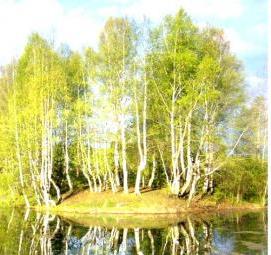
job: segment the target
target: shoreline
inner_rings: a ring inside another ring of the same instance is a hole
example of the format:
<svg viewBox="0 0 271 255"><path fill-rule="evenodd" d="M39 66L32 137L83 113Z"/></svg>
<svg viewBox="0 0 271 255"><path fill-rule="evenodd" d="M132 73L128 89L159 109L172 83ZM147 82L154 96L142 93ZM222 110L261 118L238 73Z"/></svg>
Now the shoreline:
<svg viewBox="0 0 271 255"><path fill-rule="evenodd" d="M149 190L137 197L134 193L124 194L122 192L114 193L107 191L99 193L92 193L86 190L77 193L63 200L59 205L46 207L44 206L32 205L29 209L41 212L47 212L55 214L75 214L97 216L120 216L124 215L133 216L147 216L152 215L163 216L168 215L197 214L239 211L252 211L263 210L268 208L260 203L255 203L243 201L237 203L228 199L229 200L216 201L214 197L211 196L202 198L197 198L188 205L186 200L170 196L164 188L159 190ZM21 209L26 207L21 204L7 205L1 203L0 208L13 207Z"/></svg>
<svg viewBox="0 0 271 255"><path fill-rule="evenodd" d="M84 191L63 201L64 202L56 206L44 207L46 206L31 206L29 209L42 214L48 214L60 217L67 222L71 224L77 224L87 226L93 226L116 227L121 228L125 225L128 229L137 227L144 228L162 228L175 225L181 222L185 222L190 219L199 222L207 220L219 215L225 217L233 214L240 215L252 212L265 212L267 207L254 203L243 202L236 204L225 201L220 203L212 201L212 197L195 201L188 207L186 201L182 199L169 197L165 190L150 191L139 197L131 193L127 195L121 193L112 195L110 192L95 194ZM21 211L25 206L14 205ZM0 209L6 207L0 206Z"/></svg>
<svg viewBox="0 0 271 255"><path fill-rule="evenodd" d="M68 213L70 214L93 215L136 215L134 216L143 215L177 215L191 213L208 213L226 211L264 210L263 209L267 208L259 203L240 202L239 204L228 201L224 201L220 202L214 201L212 197L204 198L194 201L188 206L186 200L178 198L169 197L166 191L162 189L163 190L151 190L139 196L132 193L129 194L105 192L97 193L92 193L86 190L78 193L68 198L58 205L50 207L40 206L31 207L38 211L46 211L58 214Z"/></svg>
<svg viewBox="0 0 271 255"><path fill-rule="evenodd" d="M72 208L59 209L54 206L49 207L41 206L31 206L30 209L33 209L37 211L44 212L49 212L58 214L59 213L78 213L84 215L136 215L134 216L143 215L147 215L145 216L152 215L176 215L192 213L210 213L217 212L240 211L255 211L267 209L267 206L256 206L255 204L251 204L254 205L250 207L248 206L238 206L218 207L190 207L186 209L173 211L173 212L138 212L129 212L113 211L107 210L109 211L105 211L97 209L91 209L88 211L82 210L78 210L72 207Z"/></svg>
<svg viewBox="0 0 271 255"><path fill-rule="evenodd" d="M231 206L223 208L212 207L207 209L203 207L199 208L191 207L181 212L170 213L152 212L145 213L145 212L138 213L130 212L109 212L107 211L85 212L74 210L65 210L53 207L46 208L42 207L34 208L40 212L53 214L58 216L70 224L77 224L88 227L91 226L99 226L111 228L115 227L120 228L124 226L129 229L130 228L164 228L175 225L181 222L186 222L190 220L198 222L202 222L217 216L227 217L233 214L239 216L247 213L260 212L264 212L267 208L258 206L259 207L253 206Z"/></svg>

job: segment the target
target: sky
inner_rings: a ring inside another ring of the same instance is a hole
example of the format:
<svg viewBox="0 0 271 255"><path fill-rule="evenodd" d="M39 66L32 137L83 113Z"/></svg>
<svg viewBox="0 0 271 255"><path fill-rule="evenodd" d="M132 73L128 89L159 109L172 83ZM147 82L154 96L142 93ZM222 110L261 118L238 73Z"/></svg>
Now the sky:
<svg viewBox="0 0 271 255"><path fill-rule="evenodd" d="M268 0L0 0L0 29L1 33L0 44L0 65L6 64L10 62L13 57L18 58L22 53L28 37L33 32L37 32L58 46L62 43L68 44L72 50L81 50L87 46L97 47L98 38L105 22L110 16L127 16L139 21L145 16L149 18L154 24L158 24L166 14L175 14L179 8L183 8L199 26L210 25L224 29L226 38L231 44L231 49L243 63L248 94L251 96L267 94L267 56L268 38L267 34L268 18Z"/></svg>

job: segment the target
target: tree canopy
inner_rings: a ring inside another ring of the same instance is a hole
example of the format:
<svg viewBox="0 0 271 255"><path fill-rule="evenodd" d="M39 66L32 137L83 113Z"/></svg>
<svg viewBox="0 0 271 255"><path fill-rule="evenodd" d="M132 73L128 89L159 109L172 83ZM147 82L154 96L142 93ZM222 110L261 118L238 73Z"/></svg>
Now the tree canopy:
<svg viewBox="0 0 271 255"><path fill-rule="evenodd" d="M158 26L152 26L147 22L139 24L127 18L109 18L100 35L97 51L89 47L80 52L75 52L64 46L59 50L39 35L35 33L30 36L23 52L19 59L1 69L0 140L0 193L11 201L23 202L28 206L36 204L49 206L61 202L62 194L84 187L93 192L101 192L107 190L140 193L143 187L167 187L170 194L185 198L190 202L196 196L216 193L221 197L221 193L239 199L265 198L266 189L258 183L266 174L267 127L266 104L264 98L257 98L249 106L245 96L244 76L241 63L231 51L229 42L225 40L223 30L211 27L199 28L183 10L179 10L176 15L166 16ZM249 189L243 184L249 181L252 185Z"/></svg>

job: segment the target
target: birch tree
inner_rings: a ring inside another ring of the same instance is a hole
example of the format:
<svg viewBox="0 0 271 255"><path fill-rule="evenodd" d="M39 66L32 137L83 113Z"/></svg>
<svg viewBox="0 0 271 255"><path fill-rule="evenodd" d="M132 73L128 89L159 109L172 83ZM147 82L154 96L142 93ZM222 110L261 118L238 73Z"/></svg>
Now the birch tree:
<svg viewBox="0 0 271 255"><path fill-rule="evenodd" d="M164 133L170 135L167 138L170 145L171 157L170 161L171 173L171 178L168 183L173 194L179 194L181 175L190 183L193 175L193 170L191 154L191 127L192 115L198 102L198 98L200 94L197 87L198 86L193 80L193 75L195 78L195 69L198 61L195 52L197 37L197 30L188 17L181 11L174 17L167 17L159 28L153 32L153 51L149 57L150 61L152 76L151 80L153 87L156 91L158 96L155 103L163 106L165 114L162 121L164 123L161 127ZM184 151L185 138L187 143L186 151ZM186 33L186 37L181 35Z"/></svg>
<svg viewBox="0 0 271 255"><path fill-rule="evenodd" d="M57 127L57 111L58 103L62 95L62 89L66 86L64 73L61 66L60 60L49 44L37 34L33 34L30 38L23 55L19 60L16 78L16 101L21 103L15 105L16 111L19 112L17 128L15 126L15 135L16 139L26 150L21 156L18 150L18 166L26 168L32 177L32 183L37 190L35 195L47 206L55 203L50 193L51 189L54 189L58 199L60 199L60 191L52 178L53 164L53 151L55 143L54 138L54 131ZM25 127L19 131L19 126Z"/></svg>
<svg viewBox="0 0 271 255"><path fill-rule="evenodd" d="M156 105L162 105L157 116L153 111L152 115L157 117L160 121L159 133L164 133L165 145L170 144L167 149L171 156L167 158L166 165L170 166L170 174L166 173L170 189L173 194L187 195L190 201L198 189L199 181L207 176L214 163L213 146L210 139L214 139L218 131L219 124L225 115L223 113L229 106L222 96L228 95L231 103L240 98L240 85L242 81L239 74L240 65L231 54L223 37L217 30L200 31L192 22L188 16L181 10L174 16L166 17L159 28L153 30L152 37L152 51L148 58L151 72L150 79L152 89L156 91L151 101ZM234 96L233 91L239 92Z"/></svg>
<svg viewBox="0 0 271 255"><path fill-rule="evenodd" d="M102 63L101 66L102 70L101 77L105 90L109 97L108 103L112 104L112 114L114 114L114 125L116 129L115 146L115 158L114 156L116 173L118 172L119 161L119 142L121 145L121 158L123 177L123 189L125 193L128 193L128 177L127 154L127 146L126 131L128 123L129 113L128 109L130 98L130 93L128 89L131 71L132 71L132 60L135 53L134 44L134 39L135 35L133 25L125 18L110 18L106 23L100 37L99 51Z"/></svg>

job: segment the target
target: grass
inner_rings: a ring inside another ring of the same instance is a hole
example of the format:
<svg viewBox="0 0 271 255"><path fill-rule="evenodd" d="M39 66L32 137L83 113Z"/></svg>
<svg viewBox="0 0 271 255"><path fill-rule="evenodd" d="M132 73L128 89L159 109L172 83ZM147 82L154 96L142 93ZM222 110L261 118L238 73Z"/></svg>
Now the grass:
<svg viewBox="0 0 271 255"><path fill-rule="evenodd" d="M217 202L214 198L210 197L204 199L196 198L188 208L188 206L185 200L170 196L166 189L152 190L147 189L143 190L141 195L135 195L131 189L129 194L125 194L122 192L113 193L110 191L106 191L98 193L94 193L87 190L82 191L66 199L60 204L49 209L52 212L59 214L65 214L74 215L78 214L93 215L127 215L131 214L135 215L160 214L168 215L173 214L178 215L190 212L196 212L215 211L239 209L255 209L260 208L259 204L243 203L235 204L229 201ZM38 207L37 210L47 210L49 208Z"/></svg>
<svg viewBox="0 0 271 255"><path fill-rule="evenodd" d="M158 213L163 214L178 213L185 212L186 202L177 198L170 198L165 189L160 190L143 190L142 195L136 195L131 192L129 194L125 194L122 192L113 193L110 191L106 191L99 193L93 193L86 190L79 193L65 200L59 205L52 209L56 211L76 212L85 213L92 213L131 214L139 214Z"/></svg>
<svg viewBox="0 0 271 255"><path fill-rule="evenodd" d="M38 210L44 211L49 209L49 211L60 216L65 220L72 223L74 222L81 225L88 226L116 227L123 228L123 226L130 228L140 227L141 228L164 228L179 223L177 222L186 221L187 217L196 221L209 218L218 212L226 215L234 210L236 213L240 213L257 209L261 209L258 204L245 203L241 203L237 205L230 202L231 201L218 202L212 197L204 199L195 198L195 200L188 208L186 200L170 197L166 189L158 190L144 190L140 196L135 195L132 191L128 194L124 194L121 192L113 193L109 191L98 193L93 193L85 190L69 197L60 204L54 207L48 208L39 207Z"/></svg>

